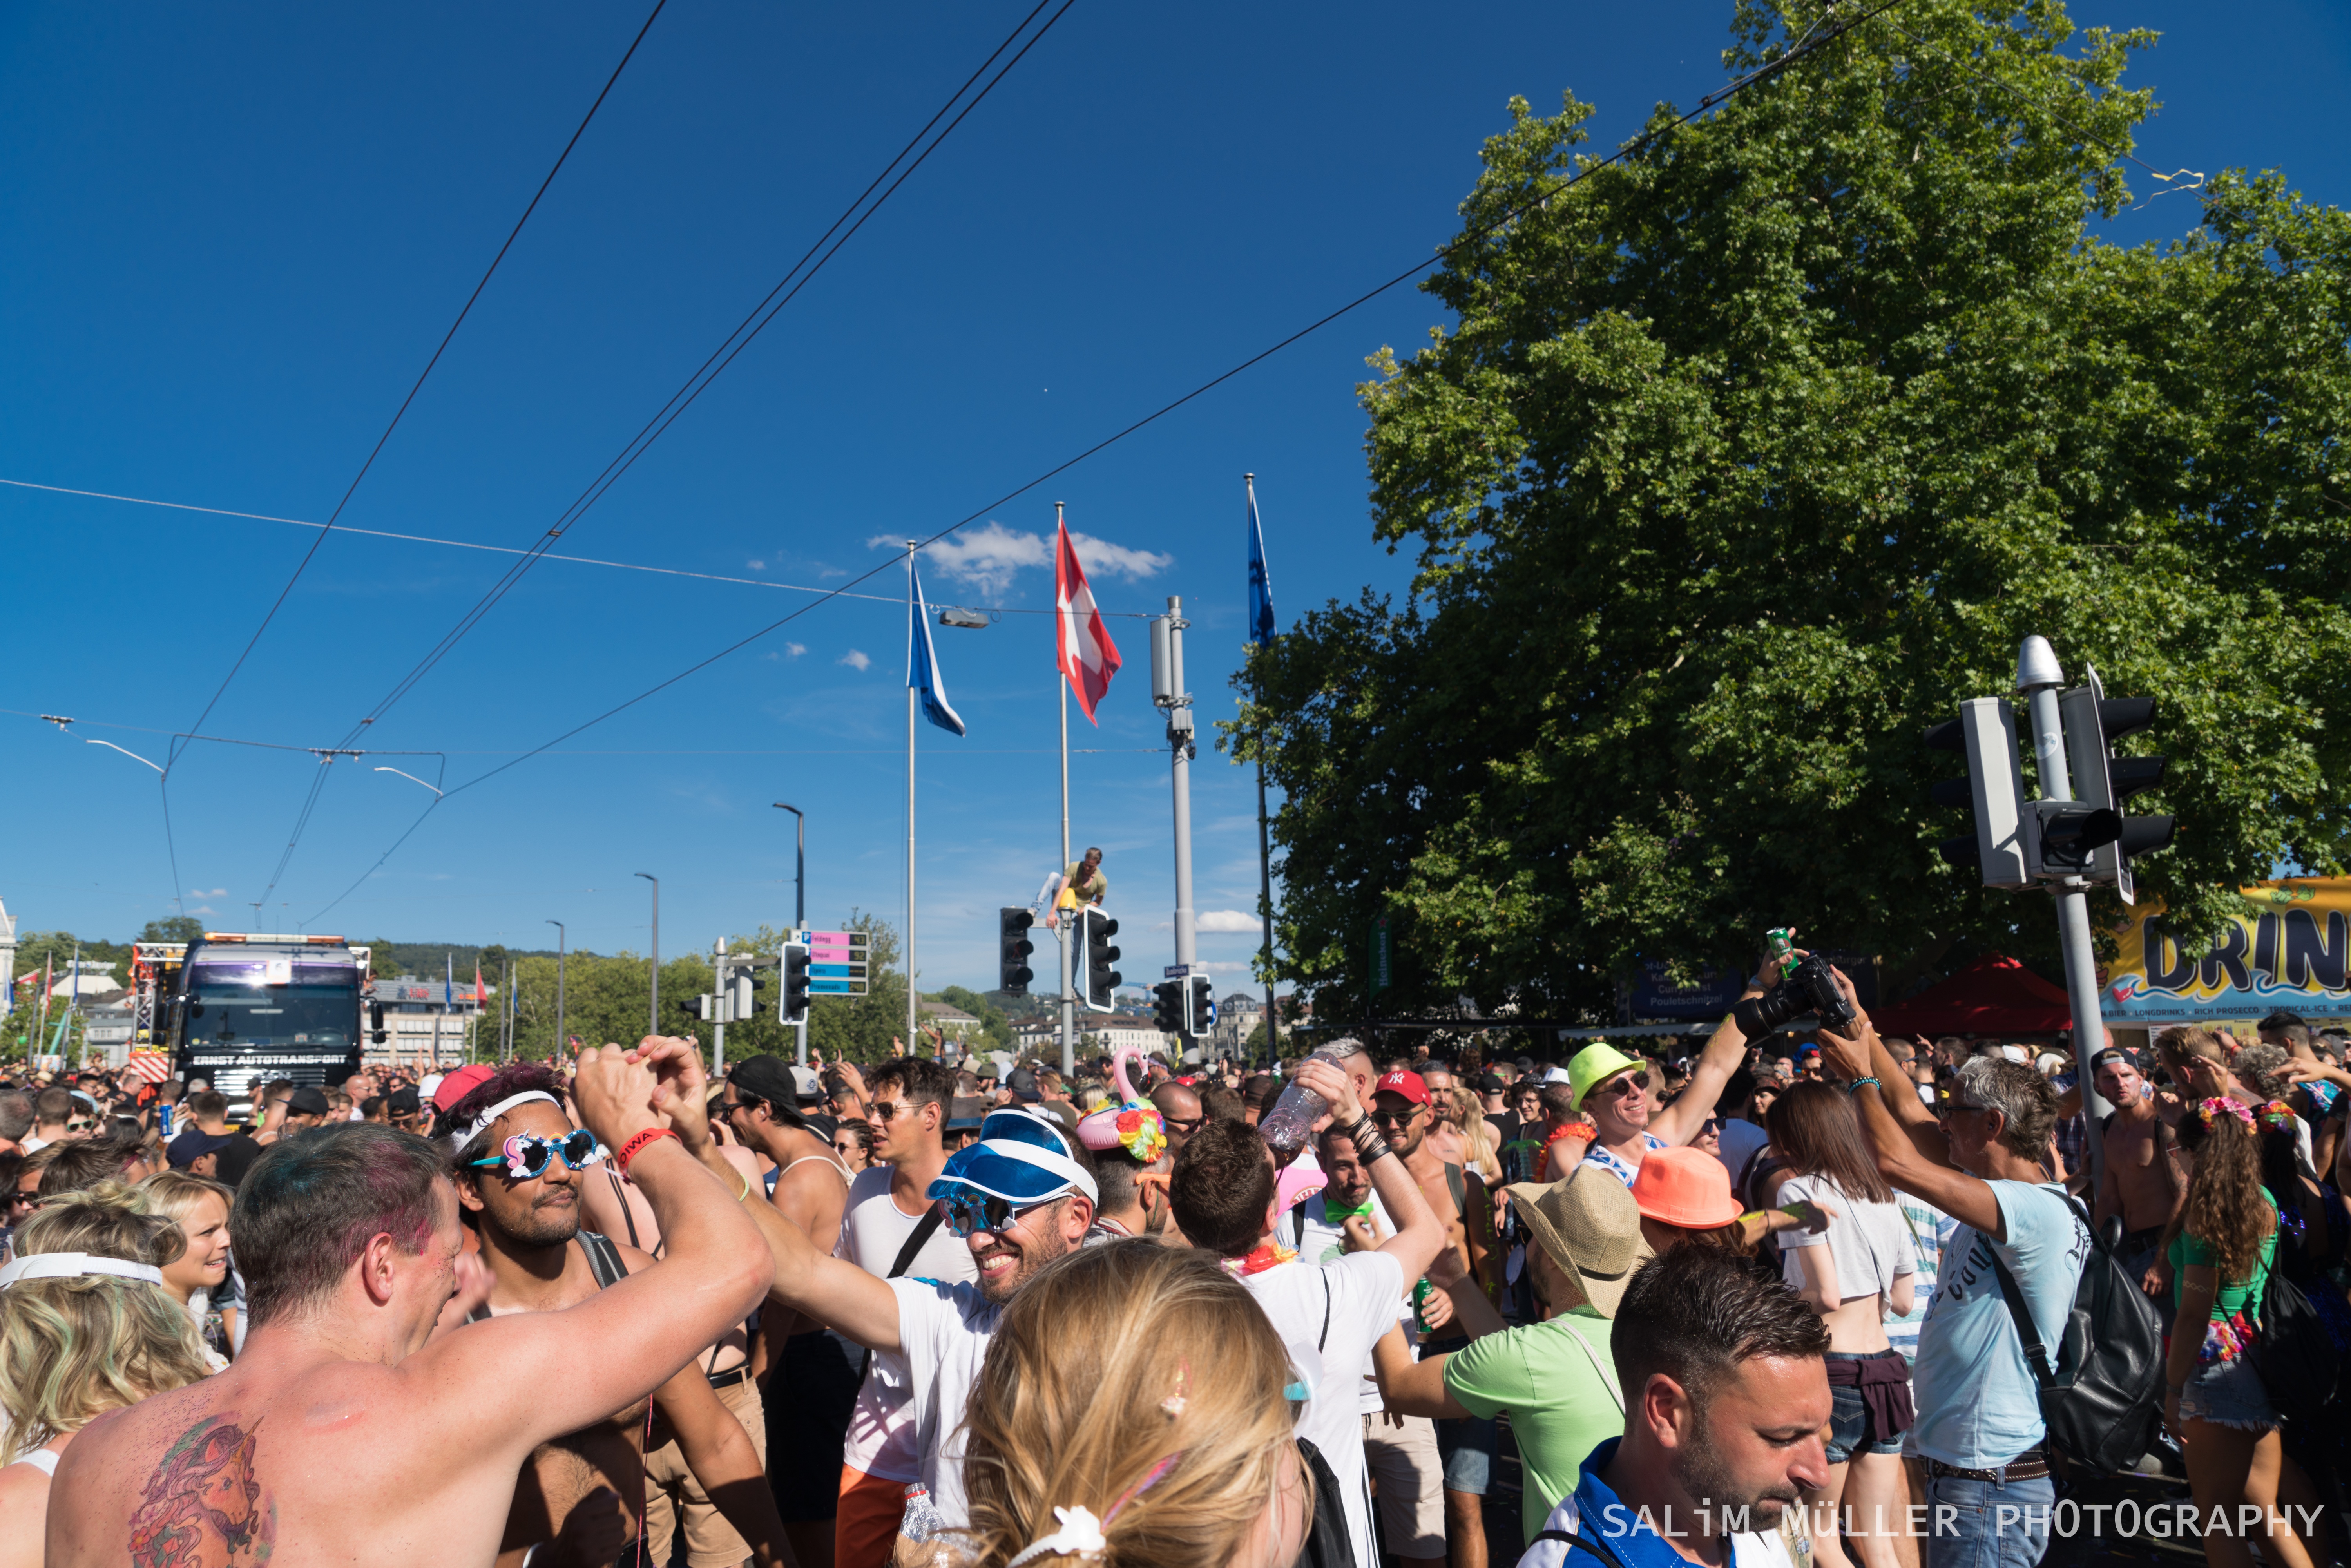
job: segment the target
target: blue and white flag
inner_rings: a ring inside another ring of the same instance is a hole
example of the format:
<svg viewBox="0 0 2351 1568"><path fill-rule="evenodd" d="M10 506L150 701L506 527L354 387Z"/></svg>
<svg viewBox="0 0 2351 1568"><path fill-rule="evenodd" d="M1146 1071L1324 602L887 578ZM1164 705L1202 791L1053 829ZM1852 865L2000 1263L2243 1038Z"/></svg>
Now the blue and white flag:
<svg viewBox="0 0 2351 1568"><path fill-rule="evenodd" d="M933 724L959 737L966 735L966 725L949 704L939 672L929 627L929 613L916 570L913 575L913 600L910 605L908 686L918 691L924 714Z"/></svg>
<svg viewBox="0 0 2351 1568"><path fill-rule="evenodd" d="M1275 635L1276 623L1261 528L1251 479L1248 487L1247 517L1248 522L1249 628L1251 640L1259 646L1270 646Z"/></svg>

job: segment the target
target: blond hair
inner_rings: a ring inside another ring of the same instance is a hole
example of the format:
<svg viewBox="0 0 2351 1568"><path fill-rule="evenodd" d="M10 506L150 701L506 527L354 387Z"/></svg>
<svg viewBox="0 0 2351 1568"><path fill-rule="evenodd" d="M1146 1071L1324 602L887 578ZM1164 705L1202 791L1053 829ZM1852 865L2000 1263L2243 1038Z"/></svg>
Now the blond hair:
<svg viewBox="0 0 2351 1568"><path fill-rule="evenodd" d="M0 1291L0 1409L6 1416L6 1432L0 1436L0 1467L14 1462L58 1437L77 1431L101 1414L201 1380L209 1373L193 1320L160 1285L114 1276L94 1275L74 1278L24 1280ZM176 1221L155 1211L148 1197L117 1181L51 1200L16 1231L16 1256L78 1251L159 1266L176 1260L187 1243Z"/></svg>
<svg viewBox="0 0 2351 1568"><path fill-rule="evenodd" d="M137 1190L144 1195L153 1208L177 1221L184 1218L205 1196L217 1197L224 1205L224 1216L234 1207L235 1190L222 1182L184 1170L173 1169L152 1175L137 1184Z"/></svg>
<svg viewBox="0 0 2351 1568"><path fill-rule="evenodd" d="M1054 1509L1083 1507L1104 1521L1107 1568L1224 1568L1267 1512L1282 1473L1281 1451L1294 1437L1285 1391L1293 1375L1282 1342L1250 1293L1205 1252L1134 1239L1083 1249L1045 1267L1014 1296L1000 1320L967 1408L970 1436L966 1467L974 1568L996 1568L1058 1528ZM1146 1478L1171 1458L1174 1467L1145 1488Z"/></svg>
<svg viewBox="0 0 2351 1568"><path fill-rule="evenodd" d="M1475 1091L1458 1083L1445 1094L1444 1119L1462 1134L1466 1160L1490 1186L1500 1179L1501 1172L1489 1124L1487 1120L1481 1099Z"/></svg>

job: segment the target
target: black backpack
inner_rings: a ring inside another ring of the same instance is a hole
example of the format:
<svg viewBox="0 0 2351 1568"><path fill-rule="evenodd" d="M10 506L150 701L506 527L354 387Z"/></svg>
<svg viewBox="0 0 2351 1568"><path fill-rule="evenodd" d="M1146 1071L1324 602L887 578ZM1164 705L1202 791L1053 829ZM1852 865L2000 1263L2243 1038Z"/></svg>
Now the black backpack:
<svg viewBox="0 0 2351 1568"><path fill-rule="evenodd" d="M2335 1395L2342 1362L2326 1325L2303 1291L2274 1267L2268 1276L2259 1312L2259 1336L2251 1356L2276 1413L2290 1426L2305 1427L2318 1420Z"/></svg>
<svg viewBox="0 0 2351 1568"><path fill-rule="evenodd" d="M2112 1475L2135 1466L2155 1443L2164 1395L2162 1324L2154 1306L2116 1254L2122 1229L2116 1219L2104 1236L2095 1230L2063 1334L2054 1371L2015 1280L1994 1253L1993 1267L2038 1387L2048 1449L2054 1457L2098 1475ZM2064 1199L2087 1228L2090 1218L2078 1200Z"/></svg>

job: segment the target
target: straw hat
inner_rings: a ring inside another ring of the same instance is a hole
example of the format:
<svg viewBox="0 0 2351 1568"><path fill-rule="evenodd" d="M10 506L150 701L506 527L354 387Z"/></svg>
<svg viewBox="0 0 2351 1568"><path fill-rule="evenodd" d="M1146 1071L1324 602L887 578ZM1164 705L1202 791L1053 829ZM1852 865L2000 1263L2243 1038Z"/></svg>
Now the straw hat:
<svg viewBox="0 0 2351 1568"><path fill-rule="evenodd" d="M1528 1183L1506 1186L1514 1209L1547 1255L1575 1281L1586 1300L1602 1316L1613 1318L1634 1270L1653 1253L1639 1231L1640 1210L1624 1184L1605 1168L1581 1166L1567 1177L1549 1185Z"/></svg>

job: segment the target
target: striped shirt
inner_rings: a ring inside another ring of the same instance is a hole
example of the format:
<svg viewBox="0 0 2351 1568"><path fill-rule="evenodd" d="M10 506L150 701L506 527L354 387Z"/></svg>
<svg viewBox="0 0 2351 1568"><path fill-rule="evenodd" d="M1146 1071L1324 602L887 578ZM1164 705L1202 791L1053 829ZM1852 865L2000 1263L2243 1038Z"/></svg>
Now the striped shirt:
<svg viewBox="0 0 2351 1568"><path fill-rule="evenodd" d="M1896 1202L1910 1231L1915 1253L1914 1305L1910 1314L1887 1320L1885 1328L1890 1344L1915 1364L1920 1331L1935 1296L1941 1248L1941 1227L1949 1221L1939 1209L1919 1198L1896 1190Z"/></svg>

